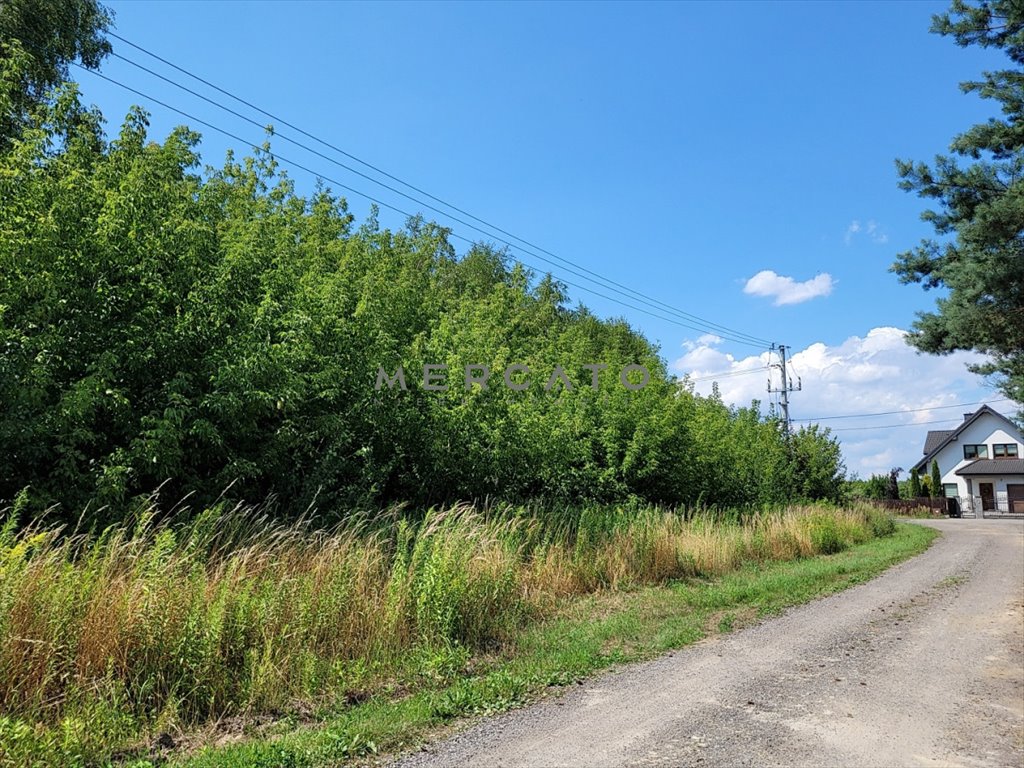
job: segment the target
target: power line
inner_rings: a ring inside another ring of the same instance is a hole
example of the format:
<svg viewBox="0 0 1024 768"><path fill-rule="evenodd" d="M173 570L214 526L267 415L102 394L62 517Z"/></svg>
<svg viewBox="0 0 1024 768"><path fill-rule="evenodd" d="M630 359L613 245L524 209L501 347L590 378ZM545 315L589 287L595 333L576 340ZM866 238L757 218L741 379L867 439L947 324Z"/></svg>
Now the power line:
<svg viewBox="0 0 1024 768"><path fill-rule="evenodd" d="M139 96L220 133L234 140L249 146L258 151L264 151L276 160L301 170L408 218L413 217L411 213L381 200L270 150L266 150L260 145L243 138L218 126L118 81L101 73L89 70L76 63L76 67L94 76L105 80ZM634 305L620 299L559 277L560 282L578 289L656 318L692 330L705 332L707 328L701 328L672 317L668 317ZM511 257L513 261L539 273L543 270L519 258ZM450 235L471 245L476 244L473 240L462 235L449 228ZM756 347L761 345L740 339L729 339L735 343ZM526 252L526 250L509 244L510 247Z"/></svg>
<svg viewBox="0 0 1024 768"><path fill-rule="evenodd" d="M533 249L527 250L429 204L287 136L276 132L283 139L413 202L496 240L542 261L565 270L615 293L626 292L629 299L697 323L702 327L683 325L694 330L710 330L735 342L757 347L769 345L767 340L714 322L675 307L606 277L577 263L559 256L423 190L263 109L252 103L168 60L112 32L111 36L228 97L260 113L410 189L485 226ZM243 120L262 128L266 127L251 118L199 93L120 54L112 53L118 58ZM589 277L564 266L566 264L593 276ZM561 263L556 263L533 251L540 251Z"/></svg>
<svg viewBox="0 0 1024 768"><path fill-rule="evenodd" d="M792 373L796 375L799 380L801 374L797 371L797 367L794 363L794 357L790 357L788 360L788 365L791 370L792 368Z"/></svg>
<svg viewBox="0 0 1024 768"><path fill-rule="evenodd" d="M912 413L985 404L1004 402L1010 400L1010 398L1001 398L992 400L953 404L951 405L927 407L914 409L908 409L893 411L856 414L828 416L809 418L794 419L797 421L805 422L866 417L884 415L897 415L905 413Z"/></svg>
<svg viewBox="0 0 1024 768"><path fill-rule="evenodd" d="M466 211L404 180L277 116L176 64L114 33L109 33L114 37L151 57L244 105L359 163L364 166L494 230L562 262L583 270L605 282L655 303L671 312L713 328L721 329L733 337L740 337L756 342L755 346L767 345L769 340L736 330L681 310L607 278L580 265L553 253ZM113 55L209 102L214 105L251 122L251 120L204 96L117 53ZM330 158L325 158L378 184L446 216L457 219L370 177ZM547 261L537 254L525 251L535 257ZM320 154L302 144L298 144L309 151ZM492 238L492 233L483 233ZM466 226L474 226L461 221Z"/></svg>
<svg viewBox="0 0 1024 768"><path fill-rule="evenodd" d="M687 380L694 383L725 378L755 374L762 374L770 369L767 367L759 367L759 368L740 370L742 371L735 371L693 378Z"/></svg>
<svg viewBox="0 0 1024 768"><path fill-rule="evenodd" d="M959 421L957 418L934 421L881 425L855 427L835 428L830 428L832 432L872 430L876 430L906 427L917 427L925 425L944 424L954 423Z"/></svg>

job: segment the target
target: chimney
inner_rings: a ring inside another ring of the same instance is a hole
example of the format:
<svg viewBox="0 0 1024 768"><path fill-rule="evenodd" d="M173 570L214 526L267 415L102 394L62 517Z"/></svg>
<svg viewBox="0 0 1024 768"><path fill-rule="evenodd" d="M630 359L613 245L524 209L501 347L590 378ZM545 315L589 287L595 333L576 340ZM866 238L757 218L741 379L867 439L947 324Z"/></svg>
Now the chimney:
<svg viewBox="0 0 1024 768"><path fill-rule="evenodd" d="M969 420L974 414L972 413L964 413L963 416L964 416L964 420L965 422Z"/></svg>

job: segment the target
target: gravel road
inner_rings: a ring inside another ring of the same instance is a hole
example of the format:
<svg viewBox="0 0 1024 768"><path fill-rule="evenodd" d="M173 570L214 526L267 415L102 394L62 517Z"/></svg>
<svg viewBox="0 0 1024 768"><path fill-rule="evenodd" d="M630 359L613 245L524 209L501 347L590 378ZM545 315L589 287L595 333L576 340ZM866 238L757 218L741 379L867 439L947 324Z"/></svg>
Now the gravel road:
<svg viewBox="0 0 1024 768"><path fill-rule="evenodd" d="M944 532L929 550L868 583L800 607L748 629L704 641L686 649L589 680L560 697L480 722L460 733L397 762L401 768L433 768L437 766L971 766L1024 766L1024 526L1020 520L945 520L925 523Z"/></svg>

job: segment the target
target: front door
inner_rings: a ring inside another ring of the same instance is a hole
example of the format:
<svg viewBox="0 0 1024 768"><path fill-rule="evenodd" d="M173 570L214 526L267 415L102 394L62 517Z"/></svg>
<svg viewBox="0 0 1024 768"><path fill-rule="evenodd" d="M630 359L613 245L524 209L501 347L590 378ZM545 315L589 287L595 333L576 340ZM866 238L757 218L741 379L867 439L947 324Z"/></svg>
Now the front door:
<svg viewBox="0 0 1024 768"><path fill-rule="evenodd" d="M982 502L982 511L989 511L996 509L994 493L994 487L992 483L979 483L979 491Z"/></svg>

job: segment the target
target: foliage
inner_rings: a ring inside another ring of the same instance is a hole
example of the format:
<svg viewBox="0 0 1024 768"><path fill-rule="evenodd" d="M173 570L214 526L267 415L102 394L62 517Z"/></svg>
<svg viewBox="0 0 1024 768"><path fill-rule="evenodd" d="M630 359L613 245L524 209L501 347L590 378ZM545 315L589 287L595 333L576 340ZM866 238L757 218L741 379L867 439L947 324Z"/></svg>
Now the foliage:
<svg viewBox="0 0 1024 768"><path fill-rule="evenodd" d="M791 447L794 464L793 470L796 483L796 493L799 498L811 500L827 500L838 502L842 499L845 468L838 442L831 438L830 431L817 425L802 427L793 437Z"/></svg>
<svg viewBox="0 0 1024 768"><path fill-rule="evenodd" d="M931 478L928 474L920 478L922 490L923 494L930 497L934 496Z"/></svg>
<svg viewBox="0 0 1024 768"><path fill-rule="evenodd" d="M329 718L325 726L299 727L281 735L222 746L208 746L180 764L195 768L231 768L290 765L310 755L309 763L335 765L328 759L315 763L318 756L331 753L341 733L372 742L383 752L404 752L421 745L446 719L473 712L487 713L519 705L530 699L551 695L550 687L573 685L585 676L625 662L649 659L703 638L716 626L722 632L869 579L886 568L924 550L939 532L923 526L901 525L892 536L877 539L830 557L761 564L736 571L716 579L599 595L582 600L550 620L533 624L518 635L516 646L496 662L439 682L437 687L420 687L410 696L374 698Z"/></svg>
<svg viewBox="0 0 1024 768"><path fill-rule="evenodd" d="M919 498L923 495L921 483L918 471L917 471L916 467L911 470L910 477L910 482L908 492L911 499Z"/></svg>
<svg viewBox="0 0 1024 768"><path fill-rule="evenodd" d="M310 197L300 196L267 149L200 174L197 135L180 127L161 144L148 139L146 114L133 109L114 141L104 139L100 114L82 108L71 85L35 112L22 134L0 158L0 330L0 499L10 500L28 485L33 510L55 504L102 524L117 519L137 497L161 489L163 497L210 504L228 488L231 499L277 499L278 514L295 517L314 505L326 517L402 502L420 509L457 500L646 501L756 507L797 498L837 500L843 469L838 444L828 431L806 428L787 441L775 419L761 416L757 407L730 408L716 395L703 398L668 375L656 348L621 319L599 320L583 306L570 307L564 287L549 277L538 278L485 244L456 255L445 229L413 217L402 231L380 229L374 214L358 228L344 201L321 187ZM449 365L448 390L427 392L415 381L426 362ZM530 366L532 384L522 393L503 386L500 373L512 362ZM651 371L648 386L629 391L617 380L620 369L637 362ZM461 387L461 368L484 363L495 373L489 387ZM409 375L409 391L374 387L380 366L391 373L400 365ZM577 386L546 391L543 383L558 364ZM590 363L606 363L596 391L590 387Z"/></svg>
<svg viewBox="0 0 1024 768"><path fill-rule="evenodd" d="M690 510L591 508L573 516L578 522L569 528L556 516L537 516L524 509L492 510L488 515L464 506L432 510L422 521L383 519L379 528L349 525L330 530L272 523L263 509L214 507L194 517L164 515L150 503L134 510L129 521L98 532L78 533L36 525L17 531L13 515L0 520L0 753L57 765L101 763L110 745L132 743L142 731L186 728L240 712L287 712L297 700L330 710L399 684L411 690L460 676L473 656L493 652L532 619L549 615L563 598L689 577L705 581L744 567L832 553L892 531L890 518L876 509L794 508L765 512L731 523L728 515ZM451 693L433 705L438 718L476 710L482 694L471 687ZM335 758L369 745L347 733L333 744Z"/></svg>
<svg viewBox="0 0 1024 768"><path fill-rule="evenodd" d="M855 495L863 498L877 500L888 498L888 489L889 479L888 475L878 475L872 474L867 480L861 481L861 485L858 491Z"/></svg>
<svg viewBox="0 0 1024 768"><path fill-rule="evenodd" d="M9 74L0 86L0 150L7 148L11 140L18 135L26 124L31 110L44 101L48 91L66 81L70 62L80 62L85 68L96 69L111 48L104 36L112 21L112 13L95 0L5 0L0 6L0 69Z"/></svg>
<svg viewBox="0 0 1024 768"><path fill-rule="evenodd" d="M900 495L898 478L903 469L897 467L890 470L886 480L885 494L884 498L894 500L898 500Z"/></svg>
<svg viewBox="0 0 1024 768"><path fill-rule="evenodd" d="M933 459L930 468L930 487L932 496L943 496L943 490L942 476L937 461Z"/></svg>
<svg viewBox="0 0 1024 768"><path fill-rule="evenodd" d="M866 480L857 480L850 483L851 496L855 499L868 499L875 500L900 499L900 489L898 479L901 469L895 468L888 473L881 475L872 475Z"/></svg>
<svg viewBox="0 0 1024 768"><path fill-rule="evenodd" d="M900 254L892 269L904 283L921 283L925 289L944 287L949 293L936 300L937 311L920 314L908 342L926 352L942 354L958 350L975 350L988 355L988 362L972 367L981 374L996 374L1002 392L1019 403L1024 403L1024 199L1024 41L1024 6L1017 0L985 0L977 4L954 0L949 12L933 17L932 32L953 37L958 45L996 48L1008 56L1014 67L984 74L981 80L962 83L961 89L998 102L1003 116L972 127L952 140L952 156L937 156L934 165L897 160L901 188L935 202L938 208L927 210L921 217L932 224L939 239L925 239L917 248Z"/></svg>

